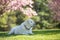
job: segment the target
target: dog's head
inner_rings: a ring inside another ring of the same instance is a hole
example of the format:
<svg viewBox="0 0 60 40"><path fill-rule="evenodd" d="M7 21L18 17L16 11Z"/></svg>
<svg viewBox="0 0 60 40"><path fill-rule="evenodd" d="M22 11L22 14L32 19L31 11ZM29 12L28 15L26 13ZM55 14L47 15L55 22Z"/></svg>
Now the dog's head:
<svg viewBox="0 0 60 40"><path fill-rule="evenodd" d="M32 19L28 19L27 22L29 24L32 26L36 25L35 24L35 23Z"/></svg>
<svg viewBox="0 0 60 40"><path fill-rule="evenodd" d="M33 27L35 26L35 22L31 19L27 19L29 20L26 20L24 25L27 30L28 28L28 30Z"/></svg>

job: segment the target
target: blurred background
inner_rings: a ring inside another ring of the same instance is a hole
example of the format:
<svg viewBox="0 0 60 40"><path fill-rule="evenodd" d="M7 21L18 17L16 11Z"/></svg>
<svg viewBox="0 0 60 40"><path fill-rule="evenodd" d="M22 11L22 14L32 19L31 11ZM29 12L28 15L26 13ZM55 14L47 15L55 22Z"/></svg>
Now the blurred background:
<svg viewBox="0 0 60 40"><path fill-rule="evenodd" d="M57 8L55 8L53 9L52 7L56 6L52 2L54 2L54 1L51 1L49 0L47 1L47 0L33 0L35 2L32 4L33 5L33 8L32 8L34 11L36 11L37 14L39 14L37 16L32 16L32 19L34 19L36 21L36 27L32 29L39 29L40 30L40 29L60 29L60 21L59 21L59 16L58 15L60 14L57 12L57 10L54 10L57 9ZM8 9L7 10L5 8L7 8L8 3L10 2L11 0L6 3L4 1L1 0L0 2L0 31L7 31L10 30L12 27L15 27L16 25L20 25L21 23L24 22L26 19L28 19L28 16L24 14L20 10L10 10L10 11L7 11ZM24 8L28 7L28 6L25 6ZM57 15L56 13L58 13ZM53 5L51 6L51 5ZM52 4L51 3L52 3ZM56 5L57 6L57 5ZM59 8L58 8L59 9ZM52 10L51 9L52 9ZM53 12L52 12L53 11Z"/></svg>

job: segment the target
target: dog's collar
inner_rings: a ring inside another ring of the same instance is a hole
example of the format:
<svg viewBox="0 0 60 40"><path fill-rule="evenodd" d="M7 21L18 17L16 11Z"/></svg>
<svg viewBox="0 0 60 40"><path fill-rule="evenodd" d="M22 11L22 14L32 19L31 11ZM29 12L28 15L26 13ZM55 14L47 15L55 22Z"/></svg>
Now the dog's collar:
<svg viewBox="0 0 60 40"><path fill-rule="evenodd" d="M26 25L24 25L27 30L28 30L32 27L28 28L26 26Z"/></svg>

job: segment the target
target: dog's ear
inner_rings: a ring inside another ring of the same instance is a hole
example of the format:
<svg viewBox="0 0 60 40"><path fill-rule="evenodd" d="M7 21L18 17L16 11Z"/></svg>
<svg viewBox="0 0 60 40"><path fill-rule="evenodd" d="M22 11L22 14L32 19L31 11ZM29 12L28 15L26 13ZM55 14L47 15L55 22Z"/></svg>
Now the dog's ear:
<svg viewBox="0 0 60 40"><path fill-rule="evenodd" d="M29 24L30 24L28 19L27 22Z"/></svg>

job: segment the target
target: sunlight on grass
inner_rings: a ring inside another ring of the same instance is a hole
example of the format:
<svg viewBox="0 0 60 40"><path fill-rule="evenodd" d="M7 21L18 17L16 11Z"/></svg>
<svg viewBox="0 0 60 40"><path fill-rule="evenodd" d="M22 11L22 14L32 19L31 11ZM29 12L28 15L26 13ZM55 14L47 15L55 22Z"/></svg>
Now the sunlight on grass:
<svg viewBox="0 0 60 40"><path fill-rule="evenodd" d="M0 40L60 40L60 30L36 30L32 32L34 32L34 34L32 35L10 35L6 34L9 32L0 32Z"/></svg>

